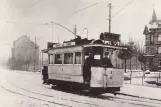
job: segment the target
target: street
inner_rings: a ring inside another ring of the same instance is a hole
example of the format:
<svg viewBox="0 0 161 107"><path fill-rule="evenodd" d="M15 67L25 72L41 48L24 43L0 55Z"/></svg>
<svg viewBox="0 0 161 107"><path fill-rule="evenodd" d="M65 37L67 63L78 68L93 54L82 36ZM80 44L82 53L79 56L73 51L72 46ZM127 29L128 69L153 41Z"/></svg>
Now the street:
<svg viewBox="0 0 161 107"><path fill-rule="evenodd" d="M81 92L80 90L75 90L55 89L51 89L51 86L47 85L42 85L42 82L40 73L27 72L15 71L11 71L5 70L0 72L1 76L0 81L0 95L1 93L0 100L0 107L10 107L14 105L16 107L20 107L18 106L25 107L30 107L34 106L41 107L59 107L65 106L76 107L90 107L88 106L95 107L97 106L102 107L106 107L107 105L111 107L145 107L156 106L156 107L160 105L159 101L152 101L147 99L135 98L129 96L117 95L115 96L112 94L105 93L105 94L94 96L96 95L91 95L85 92Z"/></svg>

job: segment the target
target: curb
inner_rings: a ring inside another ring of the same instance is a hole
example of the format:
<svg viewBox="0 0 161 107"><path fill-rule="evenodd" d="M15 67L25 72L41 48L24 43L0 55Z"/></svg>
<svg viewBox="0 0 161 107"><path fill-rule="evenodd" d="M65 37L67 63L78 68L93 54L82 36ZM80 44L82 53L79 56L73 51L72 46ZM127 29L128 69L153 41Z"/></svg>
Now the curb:
<svg viewBox="0 0 161 107"><path fill-rule="evenodd" d="M155 84L155 86L150 86L146 85L136 84L125 83L123 84L132 85L141 86L145 87L156 88L161 88L161 87L158 86L161 86L161 83L158 84L160 85ZM153 83L153 85L154 85L154 84Z"/></svg>
<svg viewBox="0 0 161 107"><path fill-rule="evenodd" d="M150 100L161 101L161 99L150 98L139 96L129 94L123 93L118 93L120 92L116 93L116 94L121 95L133 97L138 98L149 99Z"/></svg>

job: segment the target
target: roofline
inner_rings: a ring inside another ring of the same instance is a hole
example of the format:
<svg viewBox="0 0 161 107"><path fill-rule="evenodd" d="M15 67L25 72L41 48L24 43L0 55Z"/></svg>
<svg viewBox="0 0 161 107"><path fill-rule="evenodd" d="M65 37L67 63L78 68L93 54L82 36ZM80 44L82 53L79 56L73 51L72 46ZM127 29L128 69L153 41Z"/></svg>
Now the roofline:
<svg viewBox="0 0 161 107"><path fill-rule="evenodd" d="M21 36L13 42L13 45L19 40L23 37L25 37L26 38L34 44L37 45L35 46L39 48L39 46L37 44L27 37L27 35L23 35Z"/></svg>
<svg viewBox="0 0 161 107"><path fill-rule="evenodd" d="M43 49L42 52L45 51L47 51L55 49L69 48L74 47L85 47L98 46L110 48L121 49L128 49L126 47L120 46L109 45L101 44L86 44L84 45L74 45L62 47L53 48L49 49Z"/></svg>
<svg viewBox="0 0 161 107"><path fill-rule="evenodd" d="M145 54L145 55L142 56L154 56L156 55Z"/></svg>
<svg viewBox="0 0 161 107"><path fill-rule="evenodd" d="M88 45L83 45L83 47L89 47L94 46L98 46L110 48L121 49L127 49L127 48L119 46L107 45L103 45L105 44L101 45L103 44L86 44Z"/></svg>

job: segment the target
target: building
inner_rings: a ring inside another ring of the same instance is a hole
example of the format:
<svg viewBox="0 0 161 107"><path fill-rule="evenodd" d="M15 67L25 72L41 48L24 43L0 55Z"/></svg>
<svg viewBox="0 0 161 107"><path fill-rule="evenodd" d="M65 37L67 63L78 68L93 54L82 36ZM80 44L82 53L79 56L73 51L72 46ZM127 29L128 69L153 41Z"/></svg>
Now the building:
<svg viewBox="0 0 161 107"><path fill-rule="evenodd" d="M155 66L159 67L160 70L161 68L161 20L158 20L154 9L153 11L152 18L149 23L150 24L146 25L143 33L145 36L145 51L146 55L145 55L147 60L147 64L146 62L147 67L149 67L149 68L153 66L157 67Z"/></svg>
<svg viewBox="0 0 161 107"><path fill-rule="evenodd" d="M39 68L40 67L39 64L40 60L39 62L39 46L29 39L29 36L28 38L25 34L24 36L22 36L16 40L14 41L12 51L12 68L15 69L28 70L32 70L36 69L35 70Z"/></svg>

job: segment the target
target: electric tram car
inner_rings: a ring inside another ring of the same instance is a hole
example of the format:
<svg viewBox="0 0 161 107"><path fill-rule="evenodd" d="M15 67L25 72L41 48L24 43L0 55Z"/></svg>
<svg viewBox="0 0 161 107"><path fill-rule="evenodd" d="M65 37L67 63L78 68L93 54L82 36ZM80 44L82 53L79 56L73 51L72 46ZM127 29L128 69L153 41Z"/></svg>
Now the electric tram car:
<svg viewBox="0 0 161 107"><path fill-rule="evenodd" d="M122 68L121 59L118 58L117 55L119 51L126 48L116 45L108 45L102 42L94 41L87 43L80 44L72 41L73 42L69 42L61 44L56 44L52 45L52 48L47 49L46 52L48 55L48 59L49 63L47 67L48 79L48 84L54 84L52 85L62 84L65 86L77 86L81 88L85 88L102 91L103 92L120 91L120 87L124 86L123 85L124 79L124 71ZM93 62L91 66L90 81L89 83L86 83L84 77L83 73L84 73L83 67L87 57L88 57L89 53L92 53ZM109 57L113 66L112 68L108 68L108 67L102 65L101 60L103 59L106 52L110 53L109 54Z"/></svg>

